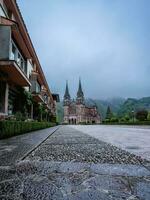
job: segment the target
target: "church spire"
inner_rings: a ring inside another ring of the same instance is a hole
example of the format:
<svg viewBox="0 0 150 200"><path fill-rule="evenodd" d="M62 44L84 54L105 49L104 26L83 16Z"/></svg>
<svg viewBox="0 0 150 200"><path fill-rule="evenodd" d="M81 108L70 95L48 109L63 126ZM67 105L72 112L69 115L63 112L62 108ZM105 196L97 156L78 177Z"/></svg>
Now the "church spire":
<svg viewBox="0 0 150 200"><path fill-rule="evenodd" d="M82 88L81 80L79 77L79 85L77 93L77 103L79 104L83 104L84 102L84 94Z"/></svg>
<svg viewBox="0 0 150 200"><path fill-rule="evenodd" d="M69 90L68 85L68 81L66 81L66 88L64 98L70 98Z"/></svg>
<svg viewBox="0 0 150 200"><path fill-rule="evenodd" d="M68 85L68 81L66 81L66 87L64 97L64 105L68 105L66 104L70 103L71 98L70 97Z"/></svg>

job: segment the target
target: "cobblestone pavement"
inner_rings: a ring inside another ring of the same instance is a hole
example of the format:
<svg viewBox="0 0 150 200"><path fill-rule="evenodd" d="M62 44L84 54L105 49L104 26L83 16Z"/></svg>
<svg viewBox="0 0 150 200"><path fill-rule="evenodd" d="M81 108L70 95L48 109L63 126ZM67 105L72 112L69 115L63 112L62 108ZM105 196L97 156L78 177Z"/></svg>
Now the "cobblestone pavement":
<svg viewBox="0 0 150 200"><path fill-rule="evenodd" d="M76 130L68 126L61 126L54 134L49 137L38 147L24 158L24 160L17 162L10 166L0 166L0 199L17 200L63 200L79 200L77 199L86 200L150 200L150 163L149 161L125 151L105 142L96 139L86 134Z"/></svg>
<svg viewBox="0 0 150 200"><path fill-rule="evenodd" d="M51 127L53 128L48 128L43 130L37 131L36 131L18 136L14 137L8 139L0 140L0 166L6 166L14 164L14 162L18 160L24 156L27 153L34 148L44 140L55 131L58 127Z"/></svg>

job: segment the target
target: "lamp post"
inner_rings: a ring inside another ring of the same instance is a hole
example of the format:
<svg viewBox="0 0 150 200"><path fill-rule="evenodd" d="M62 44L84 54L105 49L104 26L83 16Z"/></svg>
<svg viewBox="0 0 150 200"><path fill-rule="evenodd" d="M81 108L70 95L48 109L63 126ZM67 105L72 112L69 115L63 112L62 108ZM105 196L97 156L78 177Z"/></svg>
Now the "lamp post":
<svg viewBox="0 0 150 200"><path fill-rule="evenodd" d="M133 122L134 124L134 115L135 111L133 109L132 112Z"/></svg>

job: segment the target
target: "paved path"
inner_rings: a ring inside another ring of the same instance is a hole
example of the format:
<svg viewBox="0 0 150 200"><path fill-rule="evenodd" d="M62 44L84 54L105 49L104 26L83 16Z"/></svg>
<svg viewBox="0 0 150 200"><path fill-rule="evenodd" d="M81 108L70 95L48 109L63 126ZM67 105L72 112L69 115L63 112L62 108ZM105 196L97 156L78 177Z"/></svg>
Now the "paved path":
<svg viewBox="0 0 150 200"><path fill-rule="evenodd" d="M31 133L29 133L14 137L8 139L0 140L0 166L6 166L14 164L16 161L20 159L33 149L49 136L56 130L57 130L58 127L53 127L51 128L50 128L38 131L35 131Z"/></svg>
<svg viewBox="0 0 150 200"><path fill-rule="evenodd" d="M88 125L90 126L72 126L72 127L89 135L103 141L108 142L118 147L135 154L144 158L150 160L150 126L119 126L115 125L111 126L107 125L100 125L92 126Z"/></svg>
<svg viewBox="0 0 150 200"><path fill-rule="evenodd" d="M0 199L19 200L81 200L150 200L150 162L130 153L116 147L106 142L99 140L73 128L70 126L61 126L56 132L49 137L40 145L31 152L25 159L10 166L0 166Z"/></svg>

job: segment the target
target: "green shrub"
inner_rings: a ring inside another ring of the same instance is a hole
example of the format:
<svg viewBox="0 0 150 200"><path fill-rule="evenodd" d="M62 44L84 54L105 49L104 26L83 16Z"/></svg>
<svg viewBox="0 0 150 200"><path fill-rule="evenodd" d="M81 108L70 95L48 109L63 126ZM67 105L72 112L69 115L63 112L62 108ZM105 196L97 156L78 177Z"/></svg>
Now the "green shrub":
<svg viewBox="0 0 150 200"><path fill-rule="evenodd" d="M30 122L14 121L0 121L0 139L11 137L17 135L18 135L32 131L33 131L37 130L51 127L57 124L53 123L45 122Z"/></svg>
<svg viewBox="0 0 150 200"><path fill-rule="evenodd" d="M136 121L132 122L134 121L122 122L124 121L116 122L109 122L103 121L102 125L103 124L110 125L150 125L150 121Z"/></svg>
<svg viewBox="0 0 150 200"><path fill-rule="evenodd" d="M105 118L104 123L110 123L110 119L106 119Z"/></svg>
<svg viewBox="0 0 150 200"><path fill-rule="evenodd" d="M137 111L136 115L136 119L140 121L144 121L147 120L148 115L148 111L146 110L141 110Z"/></svg>
<svg viewBox="0 0 150 200"><path fill-rule="evenodd" d="M112 119L111 117L111 122L118 122L119 121L118 118L114 117Z"/></svg>
<svg viewBox="0 0 150 200"><path fill-rule="evenodd" d="M23 116L21 112L16 112L15 117L17 121L22 121L22 118Z"/></svg>

